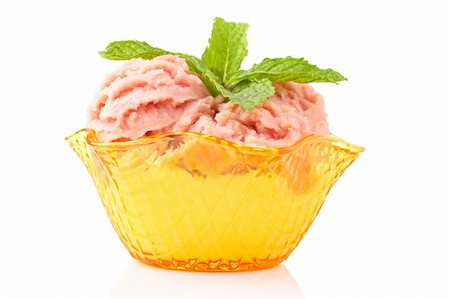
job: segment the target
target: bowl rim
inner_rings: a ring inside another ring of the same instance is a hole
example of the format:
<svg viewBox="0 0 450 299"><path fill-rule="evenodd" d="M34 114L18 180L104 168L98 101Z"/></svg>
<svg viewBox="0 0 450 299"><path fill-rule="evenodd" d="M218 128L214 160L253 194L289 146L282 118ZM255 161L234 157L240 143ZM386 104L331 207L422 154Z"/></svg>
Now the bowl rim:
<svg viewBox="0 0 450 299"><path fill-rule="evenodd" d="M253 146L237 143L218 137L202 133L192 132L170 132L142 137L134 140L110 142L102 142L98 141L95 130L87 128L85 128L76 132L65 138L67 140L81 134L85 135L87 144L91 147L98 149L122 149L130 147L143 146L164 138L180 136L187 136L200 138L226 146L231 147L237 150L241 151L265 154L276 154L292 152L298 148L301 143L310 142L327 142L343 150L346 150L358 154L365 150L363 147L352 144L332 134L324 135L308 134L302 137L294 143L288 146L282 147L275 147Z"/></svg>

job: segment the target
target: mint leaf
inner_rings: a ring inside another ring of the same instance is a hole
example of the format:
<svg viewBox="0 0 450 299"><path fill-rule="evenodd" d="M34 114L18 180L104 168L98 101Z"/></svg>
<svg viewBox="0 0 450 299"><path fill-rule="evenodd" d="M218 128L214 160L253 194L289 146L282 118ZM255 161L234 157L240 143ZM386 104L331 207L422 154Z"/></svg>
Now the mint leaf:
<svg viewBox="0 0 450 299"><path fill-rule="evenodd" d="M275 90L270 80L266 79L251 82L249 81L242 82L230 90L224 87L219 81L216 75L199 59L197 57L183 54L176 54L183 58L184 58L189 66L190 70L198 74L213 96L222 95L224 99L240 105L243 110L249 111L275 93Z"/></svg>
<svg viewBox="0 0 450 299"><path fill-rule="evenodd" d="M198 74L210 92L214 96L221 95L226 96L224 95L228 90L224 86L220 84L218 77L205 65L203 61L198 58L194 56L178 53L175 54L185 59L191 71Z"/></svg>
<svg viewBox="0 0 450 299"><path fill-rule="evenodd" d="M198 74L213 96L222 95L224 99L240 105L243 110L249 111L275 93L275 90L270 80L266 79L251 82L249 81L244 81L237 85L231 90L224 87L219 81L217 76L198 58L194 56L178 53L177 55L185 59L191 71L192 71Z"/></svg>
<svg viewBox="0 0 450 299"><path fill-rule="evenodd" d="M245 23L226 22L224 19L216 17L214 23L210 39L209 40L209 45L205 50L202 56L203 61L220 79L221 83L225 83L231 74L239 70L242 62L248 53L247 48L247 42L246 33L249 25Z"/></svg>
<svg viewBox="0 0 450 299"><path fill-rule="evenodd" d="M320 82L329 82L336 83L347 79L339 73L331 69L321 69L316 66L309 63L302 58L285 57L287 58L277 58L273 59L267 58L260 63L247 70L236 71L228 81L228 83L236 83L245 80L258 80L266 78L274 82L283 82L294 81L299 83Z"/></svg>
<svg viewBox="0 0 450 299"><path fill-rule="evenodd" d="M269 97L275 94L275 89L272 84L270 80L266 79L263 79L255 81L247 81L242 84L237 85L232 91L226 94L226 98L230 100L231 102L239 104L244 111L250 111Z"/></svg>
<svg viewBox="0 0 450 299"><path fill-rule="evenodd" d="M151 46L145 42L142 42L134 40L127 40L123 41L117 41L109 43L105 50L98 53L104 58L112 60L126 60L139 57L145 59L151 59L166 54L170 54L167 51L157 48Z"/></svg>

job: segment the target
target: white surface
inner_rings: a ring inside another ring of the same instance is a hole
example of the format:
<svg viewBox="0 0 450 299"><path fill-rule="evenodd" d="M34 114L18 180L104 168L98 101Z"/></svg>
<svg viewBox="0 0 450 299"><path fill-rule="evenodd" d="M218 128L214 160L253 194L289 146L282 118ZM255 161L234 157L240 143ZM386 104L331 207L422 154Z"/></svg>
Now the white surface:
<svg viewBox="0 0 450 299"><path fill-rule="evenodd" d="M9 2L1 6L2 91L1 95L1 204L2 234L0 245L3 253L0 297L87 298L187 296L234 297L289 296L299 298L449 298L449 269L449 103L449 5L444 2L391 2L360 4L355 2L294 4L285 2L235 4L237 2L184 4L139 2L128 4L89 1L77 4ZM350 168L332 190L322 210L307 235L283 266L265 271L236 274L189 274L146 267L133 261L117 238L104 212L89 176L76 156L64 142L64 137L84 126L86 109L98 84L106 73L119 66L120 62L105 61L96 53L112 40L129 39L147 40L158 47L200 55L204 49L214 16L250 23L247 67L263 58L288 55L303 56L320 66L336 68L350 79L338 86L323 84L315 86L324 94L332 132L348 141L366 146L366 151Z"/></svg>

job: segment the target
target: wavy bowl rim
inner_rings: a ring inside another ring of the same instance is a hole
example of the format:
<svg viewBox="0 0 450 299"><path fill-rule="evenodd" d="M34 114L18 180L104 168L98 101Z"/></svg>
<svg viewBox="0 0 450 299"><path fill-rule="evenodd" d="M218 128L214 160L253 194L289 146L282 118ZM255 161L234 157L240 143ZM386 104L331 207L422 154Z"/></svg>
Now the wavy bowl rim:
<svg viewBox="0 0 450 299"><path fill-rule="evenodd" d="M297 141L291 145L284 147L274 147L252 146L237 143L218 137L202 133L192 132L170 132L143 137L134 140L111 142L99 142L97 139L95 130L84 128L66 137L65 140L67 141L80 134L85 131L87 145L99 149L121 149L131 147L141 146L149 144L163 138L179 136L194 136L242 151L248 152L274 154L291 152L298 148L299 144L312 139L321 140L327 140L333 145L343 150L346 150L358 154L365 151L364 147L352 144L332 134L322 135L309 134L302 137Z"/></svg>

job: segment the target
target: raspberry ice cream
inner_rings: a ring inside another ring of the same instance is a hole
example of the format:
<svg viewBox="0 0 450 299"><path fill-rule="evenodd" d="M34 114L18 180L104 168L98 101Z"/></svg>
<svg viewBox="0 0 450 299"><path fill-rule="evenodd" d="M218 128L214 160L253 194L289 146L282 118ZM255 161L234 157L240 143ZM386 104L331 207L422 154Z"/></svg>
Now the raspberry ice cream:
<svg viewBox="0 0 450 299"><path fill-rule="evenodd" d="M199 77L190 72L184 59L171 55L164 55L151 60L135 59L129 60L119 69L107 77L99 89L89 110L88 127L95 130L100 141L107 142L122 140L133 140L145 136L169 132L192 131L211 135L242 144L253 146L278 147L289 146L307 134L325 135L329 133L322 96L316 92L310 85L291 82L285 83L273 83L277 93L249 112L242 110L238 104L224 101L222 97L212 97Z"/></svg>

